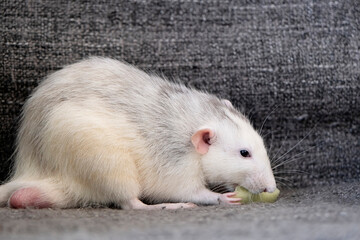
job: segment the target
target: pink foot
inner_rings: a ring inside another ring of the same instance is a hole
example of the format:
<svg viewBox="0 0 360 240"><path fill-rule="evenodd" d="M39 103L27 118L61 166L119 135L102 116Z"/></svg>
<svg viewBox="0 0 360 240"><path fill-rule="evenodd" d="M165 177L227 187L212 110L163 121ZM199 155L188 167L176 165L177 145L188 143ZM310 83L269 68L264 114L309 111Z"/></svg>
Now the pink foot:
<svg viewBox="0 0 360 240"><path fill-rule="evenodd" d="M241 205L241 198L237 198L233 197L237 194L235 192L231 192L229 193L225 193L223 194L218 198L219 204L224 205Z"/></svg>
<svg viewBox="0 0 360 240"><path fill-rule="evenodd" d="M125 209L136 209L151 210L164 209L171 210L178 209L193 208L198 206L193 203L166 203L151 205L144 204L143 202L136 198L131 200L126 204L121 205L122 208Z"/></svg>
<svg viewBox="0 0 360 240"><path fill-rule="evenodd" d="M15 208L24 208L28 207L39 208L48 208L52 206L51 202L44 198L42 192L38 189L34 187L31 187L27 188L23 188L18 190L14 192L10 198L9 203L10 207Z"/></svg>

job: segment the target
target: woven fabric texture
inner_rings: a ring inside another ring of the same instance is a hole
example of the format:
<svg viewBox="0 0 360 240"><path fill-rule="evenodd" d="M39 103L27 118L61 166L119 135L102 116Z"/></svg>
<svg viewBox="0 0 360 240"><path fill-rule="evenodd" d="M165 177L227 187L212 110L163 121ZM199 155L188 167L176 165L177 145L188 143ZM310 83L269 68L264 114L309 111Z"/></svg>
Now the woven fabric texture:
<svg viewBox="0 0 360 240"><path fill-rule="evenodd" d="M160 73L169 78L178 78L184 83L228 99L237 107L247 114L257 129L261 129L275 166L281 164L275 170L279 182L287 186L298 187L360 180L360 96L360 3L356 0L250 0L234 1L222 0L200 1L148 1L144 0L130 1L27 1L5 0L0 3L1 14L0 25L1 34L0 89L0 179L4 180L10 171L17 121L22 105L31 92L46 75L66 65L90 56L106 56L126 61L143 69Z"/></svg>

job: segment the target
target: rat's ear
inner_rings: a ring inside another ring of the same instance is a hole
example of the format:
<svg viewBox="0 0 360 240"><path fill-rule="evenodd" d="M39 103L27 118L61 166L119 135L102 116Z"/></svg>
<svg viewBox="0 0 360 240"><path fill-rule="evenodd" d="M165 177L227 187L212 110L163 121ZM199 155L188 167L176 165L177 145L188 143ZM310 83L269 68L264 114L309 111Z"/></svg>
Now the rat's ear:
<svg viewBox="0 0 360 240"><path fill-rule="evenodd" d="M226 106L230 108L233 107L232 103L228 100L226 99L222 99L221 102L223 102Z"/></svg>
<svg viewBox="0 0 360 240"><path fill-rule="evenodd" d="M213 130L209 128L203 128L195 132L191 138L191 142L192 142L197 152L203 155L207 153L210 145L215 141L215 134Z"/></svg>

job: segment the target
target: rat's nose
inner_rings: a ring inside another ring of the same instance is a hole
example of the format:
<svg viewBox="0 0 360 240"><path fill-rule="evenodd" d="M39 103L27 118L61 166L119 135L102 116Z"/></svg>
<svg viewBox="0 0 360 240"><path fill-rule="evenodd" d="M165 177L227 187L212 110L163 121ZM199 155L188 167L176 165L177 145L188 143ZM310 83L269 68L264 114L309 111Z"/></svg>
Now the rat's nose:
<svg viewBox="0 0 360 240"><path fill-rule="evenodd" d="M275 191L276 187L268 187L264 189L263 192L267 192L271 193Z"/></svg>

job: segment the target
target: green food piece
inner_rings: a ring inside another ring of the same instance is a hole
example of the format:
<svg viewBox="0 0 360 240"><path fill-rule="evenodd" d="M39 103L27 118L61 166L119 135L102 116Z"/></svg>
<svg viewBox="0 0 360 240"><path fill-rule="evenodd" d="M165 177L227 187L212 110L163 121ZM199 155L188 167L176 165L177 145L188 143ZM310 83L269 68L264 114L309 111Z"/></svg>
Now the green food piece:
<svg viewBox="0 0 360 240"><path fill-rule="evenodd" d="M235 190L236 194L234 197L241 198L241 203L245 204L253 202L261 202L272 203L276 201L278 197L280 192L279 189L277 189L273 192L271 193L265 192L257 194L254 194L250 192L246 189L240 186L237 186Z"/></svg>

